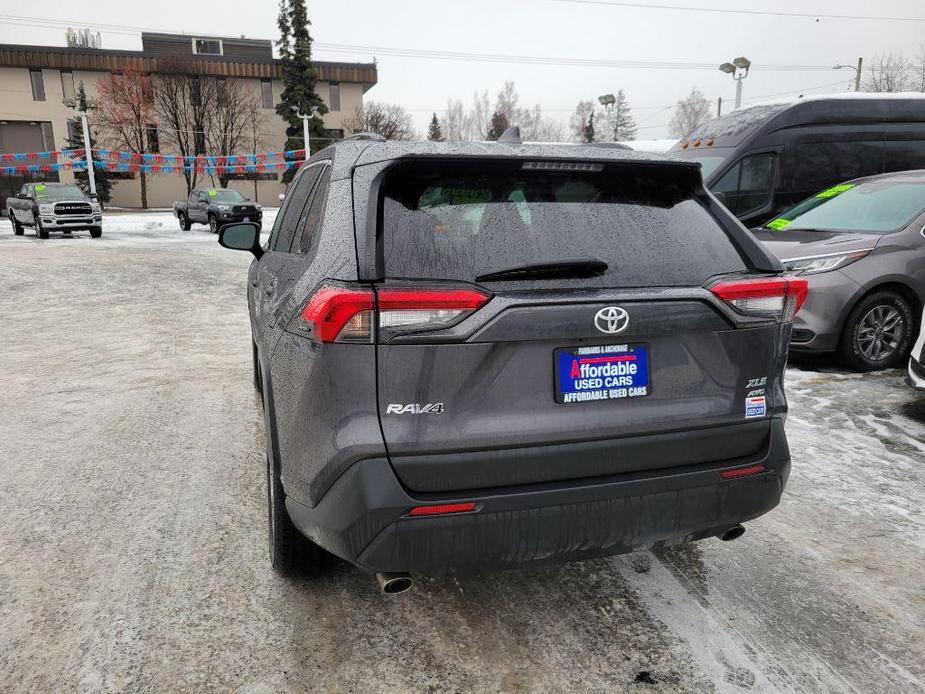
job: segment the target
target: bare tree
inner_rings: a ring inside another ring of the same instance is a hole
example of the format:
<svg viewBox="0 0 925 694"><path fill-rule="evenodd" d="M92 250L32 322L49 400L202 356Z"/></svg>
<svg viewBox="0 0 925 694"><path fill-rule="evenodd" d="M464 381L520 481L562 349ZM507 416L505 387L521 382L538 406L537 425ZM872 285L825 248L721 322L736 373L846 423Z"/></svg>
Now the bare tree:
<svg viewBox="0 0 925 694"><path fill-rule="evenodd" d="M133 68L127 68L118 73L106 73L97 84L97 109L95 113L95 119L103 134L103 139L116 147L137 155L147 153L149 126L154 123L153 92L153 85L150 77ZM147 208L147 187L146 174L140 170L139 175L142 208Z"/></svg>
<svg viewBox="0 0 925 694"><path fill-rule="evenodd" d="M910 86L914 91L925 92L925 44L919 46L919 48L912 74L912 81Z"/></svg>
<svg viewBox="0 0 925 694"><path fill-rule="evenodd" d="M868 67L868 73L863 84L864 91L871 92L900 92L908 90L915 80L914 68L911 62L901 53L883 53L876 57Z"/></svg>
<svg viewBox="0 0 925 694"><path fill-rule="evenodd" d="M217 85L215 81L201 78L195 73L194 66L183 60L162 60L158 66L160 73L155 79L155 93L154 106L159 123L165 132L163 139L175 152L185 157L203 154L207 151L207 136L213 116L217 108ZM187 171L185 166L183 173L188 193L196 187L199 173L196 166Z"/></svg>
<svg viewBox="0 0 925 694"><path fill-rule="evenodd" d="M470 135L472 128L472 120L470 114L466 113L465 108L461 100L456 100L448 99L445 114L440 120L440 125L445 139L452 142L464 141L470 139Z"/></svg>
<svg viewBox="0 0 925 694"><path fill-rule="evenodd" d="M673 115L669 125L669 133L672 137L681 138L686 137L711 118L711 104L697 87L694 87L688 97L678 101Z"/></svg>
<svg viewBox="0 0 925 694"><path fill-rule="evenodd" d="M484 140L489 138L492 119L495 113L492 109L489 101L487 89L481 95L476 91L473 95L473 106L469 121L469 131L465 139L469 140L474 139Z"/></svg>
<svg viewBox="0 0 925 694"><path fill-rule="evenodd" d="M353 117L343 124L345 128L349 133L368 132L379 134L388 140L408 140L413 138L414 134L412 117L401 105L370 101L356 109Z"/></svg>
<svg viewBox="0 0 925 694"><path fill-rule="evenodd" d="M215 105L206 134L206 144L209 151L216 154L225 156L239 154L248 149L253 138L252 134L258 125L254 120L260 113L259 102L255 93L236 80L225 80L217 83ZM218 178L222 187L226 187L229 179L229 173L219 173ZM249 148L250 153L257 150Z"/></svg>

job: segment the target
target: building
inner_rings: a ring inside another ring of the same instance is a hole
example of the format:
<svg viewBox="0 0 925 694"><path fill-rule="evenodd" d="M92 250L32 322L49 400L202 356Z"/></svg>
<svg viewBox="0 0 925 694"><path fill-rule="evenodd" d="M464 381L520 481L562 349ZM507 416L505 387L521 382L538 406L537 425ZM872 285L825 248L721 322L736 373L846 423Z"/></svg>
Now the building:
<svg viewBox="0 0 925 694"><path fill-rule="evenodd" d="M273 58L271 40L151 33L141 33L141 51L0 44L0 154L65 149L68 138L68 121L75 113L65 102L73 97L78 84L83 82L89 99L94 99L98 80L107 73L132 68L154 75L179 61L194 66L196 75L221 81L235 80L258 96L262 110L266 112L262 150L271 152L283 149L285 141L285 122L273 112L282 92L280 62ZM329 109L323 120L332 140L343 136L345 122L363 102L365 92L378 82L375 63L316 62L317 90ZM274 204L283 188L280 173L240 174L229 184L265 204ZM186 197L185 179L179 174L160 174L147 176L149 207L169 207L174 200ZM72 172L6 175L0 169L0 205L25 182L40 177L44 180L73 181ZM122 207L141 206L139 175L125 172L113 188L112 205ZM202 185L212 185L207 175ZM163 153L172 153L165 145Z"/></svg>

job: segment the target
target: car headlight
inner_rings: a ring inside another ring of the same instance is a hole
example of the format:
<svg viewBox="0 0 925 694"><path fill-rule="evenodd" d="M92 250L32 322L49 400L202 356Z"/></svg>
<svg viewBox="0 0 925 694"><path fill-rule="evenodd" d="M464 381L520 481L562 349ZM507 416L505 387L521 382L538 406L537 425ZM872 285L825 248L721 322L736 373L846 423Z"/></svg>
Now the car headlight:
<svg viewBox="0 0 925 694"><path fill-rule="evenodd" d="M221 211L228 211L230 210L230 206L228 205L218 205L217 208Z"/></svg>
<svg viewBox="0 0 925 694"><path fill-rule="evenodd" d="M54 204L40 204L39 207L39 213L43 215L50 215L54 213Z"/></svg>
<svg viewBox="0 0 925 694"><path fill-rule="evenodd" d="M782 260L786 269L803 274L817 274L840 269L868 255L874 249L865 249L848 252Z"/></svg>
<svg viewBox="0 0 925 694"><path fill-rule="evenodd" d="M91 211L96 214L101 213L101 205L98 203L92 202L91 205Z"/></svg>
<svg viewBox="0 0 925 694"><path fill-rule="evenodd" d="M255 207L257 211L261 211L262 209L262 205L258 204L256 204Z"/></svg>

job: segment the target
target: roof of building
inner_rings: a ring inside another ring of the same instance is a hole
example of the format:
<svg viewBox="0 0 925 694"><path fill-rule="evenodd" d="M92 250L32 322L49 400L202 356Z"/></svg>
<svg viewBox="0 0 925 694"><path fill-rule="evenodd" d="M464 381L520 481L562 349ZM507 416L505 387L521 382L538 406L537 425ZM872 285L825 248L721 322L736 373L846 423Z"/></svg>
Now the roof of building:
<svg viewBox="0 0 925 694"><path fill-rule="evenodd" d="M146 33L142 35L143 50L124 50L8 44L0 44L0 67L100 71L110 72L128 68L154 73L168 66L174 71L178 62L188 61L197 74L220 77L280 79L281 75L281 62L272 57L272 45L269 40L216 37L205 35L187 35ZM314 61L318 81L361 82L366 90L377 83L377 67L375 63L359 63ZM203 55L189 54L166 50L158 50L158 44L167 45L191 44L194 38L219 39L233 50L227 55Z"/></svg>

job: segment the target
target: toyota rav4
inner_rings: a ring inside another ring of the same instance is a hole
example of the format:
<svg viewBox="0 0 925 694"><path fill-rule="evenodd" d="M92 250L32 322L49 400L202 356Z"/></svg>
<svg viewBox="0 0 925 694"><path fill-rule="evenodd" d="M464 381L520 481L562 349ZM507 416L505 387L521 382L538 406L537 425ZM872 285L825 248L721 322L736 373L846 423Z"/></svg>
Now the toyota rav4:
<svg viewBox="0 0 925 694"><path fill-rule="evenodd" d="M511 132L497 144L389 143L367 136L350 138L316 154L293 180L266 245L254 225L234 224L221 231L221 245L254 253L248 285L255 387L262 393L265 422L271 564L282 572L317 571L328 552L378 574L387 592L409 587L411 575L582 559L716 536L730 539L743 533L741 525L778 505L790 469L783 376L792 322L806 295L806 280L784 276L782 266L704 189L698 164L613 147L523 144Z"/></svg>

